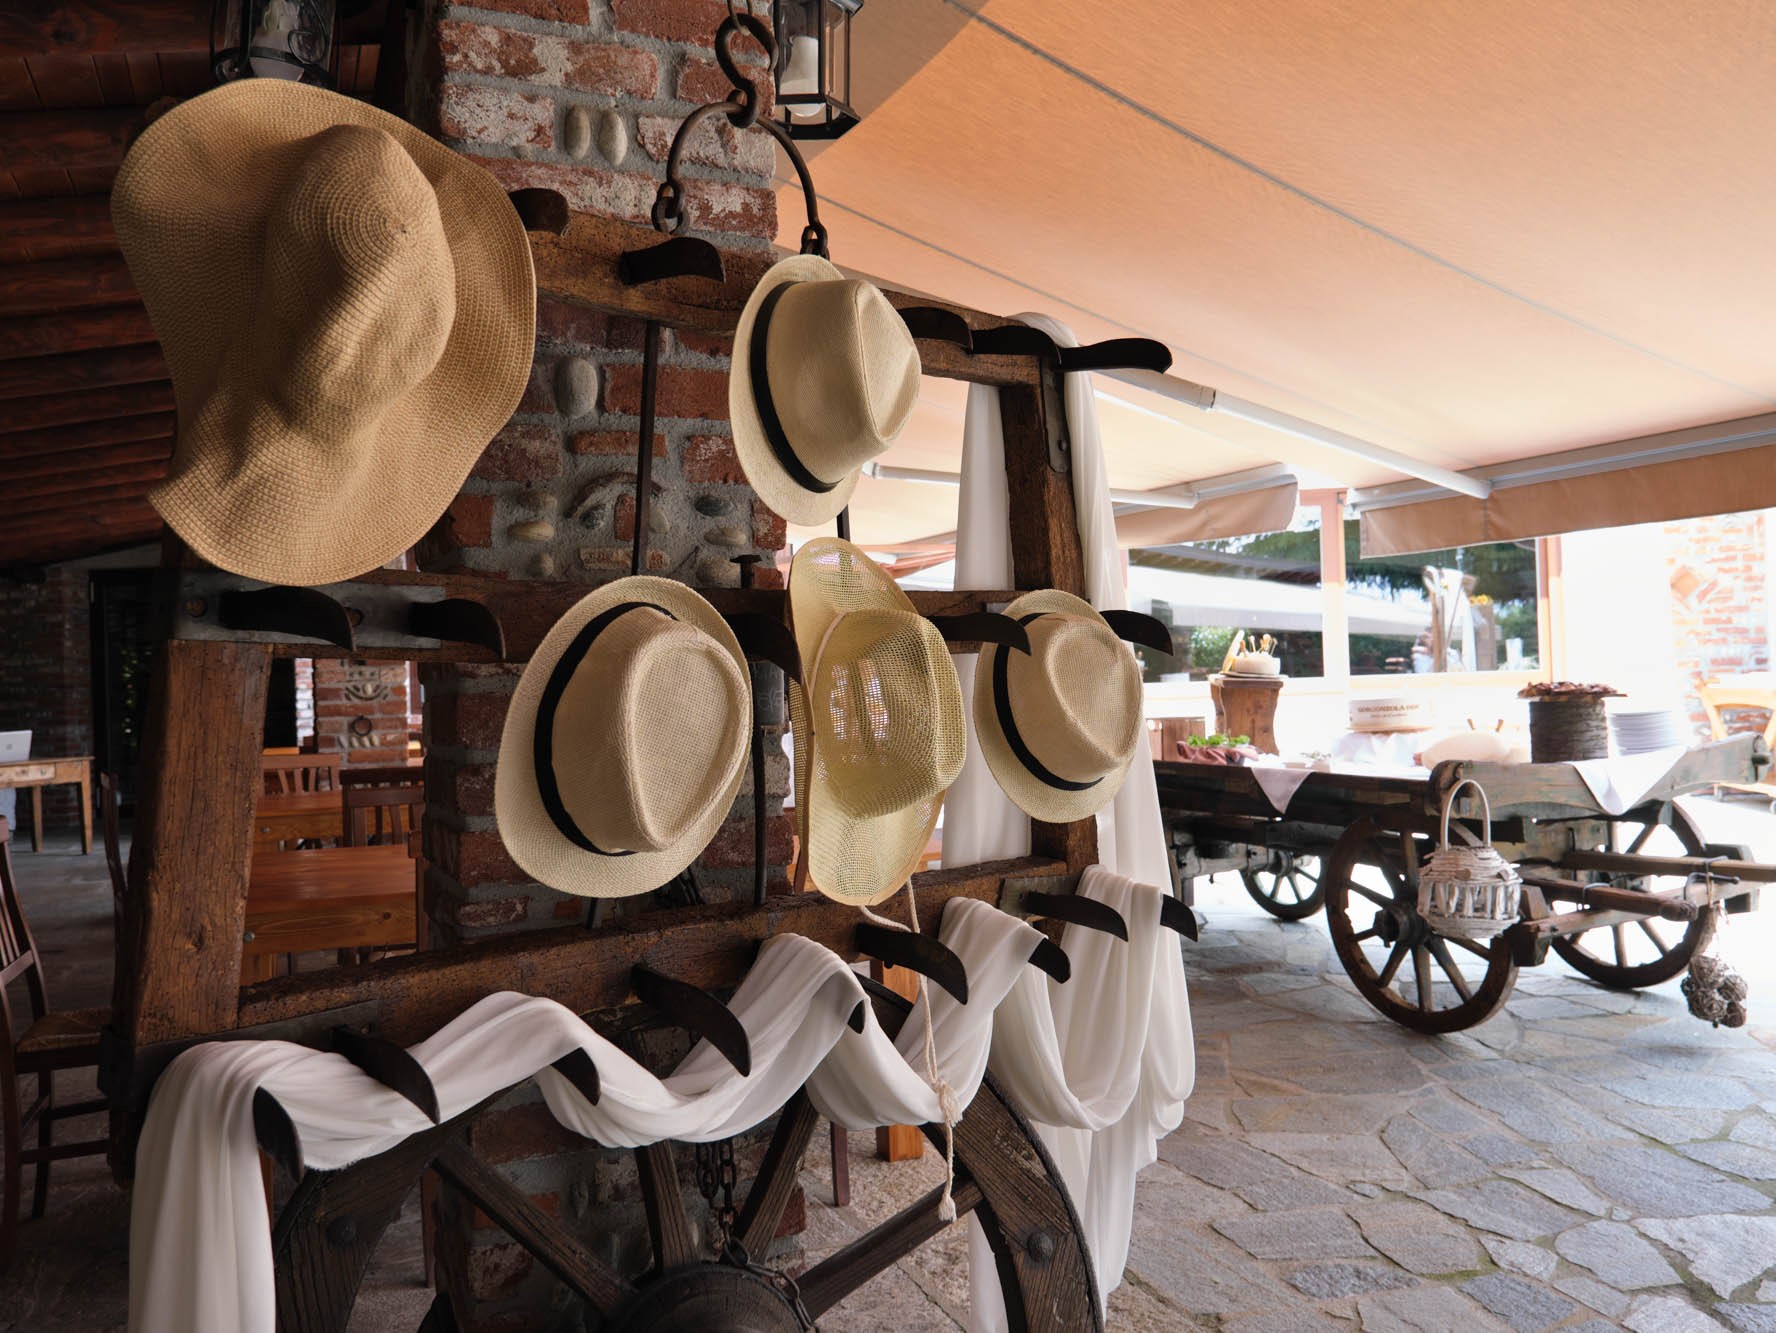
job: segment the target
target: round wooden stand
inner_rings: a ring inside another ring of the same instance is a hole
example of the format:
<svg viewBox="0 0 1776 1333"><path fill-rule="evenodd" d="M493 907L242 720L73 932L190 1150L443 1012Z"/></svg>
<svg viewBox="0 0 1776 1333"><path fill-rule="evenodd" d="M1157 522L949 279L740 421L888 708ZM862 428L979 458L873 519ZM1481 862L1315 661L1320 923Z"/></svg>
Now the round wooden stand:
<svg viewBox="0 0 1776 1333"><path fill-rule="evenodd" d="M1604 700L1600 697L1532 699L1529 704L1529 721L1532 761L1536 763L1566 762L1608 757L1609 737Z"/></svg>
<svg viewBox="0 0 1776 1333"><path fill-rule="evenodd" d="M1266 676L1217 673L1209 677L1218 733L1229 735L1247 735L1254 747L1263 753L1278 754L1279 750L1274 733L1274 721L1281 690L1287 678L1282 676Z"/></svg>

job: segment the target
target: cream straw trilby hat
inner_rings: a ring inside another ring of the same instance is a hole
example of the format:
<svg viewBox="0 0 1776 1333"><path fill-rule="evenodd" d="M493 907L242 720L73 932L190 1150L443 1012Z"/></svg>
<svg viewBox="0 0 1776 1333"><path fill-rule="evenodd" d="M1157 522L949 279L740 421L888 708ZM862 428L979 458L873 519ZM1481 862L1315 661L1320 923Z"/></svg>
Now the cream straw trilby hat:
<svg viewBox="0 0 1776 1333"><path fill-rule="evenodd" d="M500 835L515 861L542 884L580 896L615 897L644 893L667 883L699 855L727 816L738 791L749 746L750 688L743 651L728 624L698 593L671 579L641 576L616 580L585 597L555 624L526 667L507 712L496 775L495 806Z"/></svg>
<svg viewBox="0 0 1776 1333"><path fill-rule="evenodd" d="M149 497L163 517L196 553L225 570L270 582L316 584L350 578L386 563L413 545L441 515L484 448L515 408L529 377L534 347L534 282L526 231L500 186L486 172L392 115L326 90L273 79L246 79L218 88L166 111L140 135L118 173L111 197L117 237L167 358L175 393L179 427L170 473Z"/></svg>
<svg viewBox="0 0 1776 1333"><path fill-rule="evenodd" d="M769 269L749 298L738 321L729 380L730 417L737 454L749 482L771 510L793 523L808 525L827 523L849 503L862 465L885 451L902 430L919 396L920 360L914 341L901 317L874 285L846 278L830 262L815 256L792 256Z"/></svg>
<svg viewBox="0 0 1776 1333"><path fill-rule="evenodd" d="M1003 612L1023 624L1032 646L1028 655L984 644L976 676L973 713L979 744L993 774L1012 802L1034 818L1059 824L1092 816L1114 798L1144 734L1140 669L1132 652L1089 603L1059 590L1041 590L1017 598Z"/></svg>
<svg viewBox="0 0 1776 1333"><path fill-rule="evenodd" d="M791 617L803 669L803 687L791 686L797 816L802 872L828 897L863 905L877 904L895 893L917 867L947 790L960 771L965 752L966 726L960 686L943 639L886 573L858 548L836 538L820 538L803 545L793 560L789 581Z"/></svg>

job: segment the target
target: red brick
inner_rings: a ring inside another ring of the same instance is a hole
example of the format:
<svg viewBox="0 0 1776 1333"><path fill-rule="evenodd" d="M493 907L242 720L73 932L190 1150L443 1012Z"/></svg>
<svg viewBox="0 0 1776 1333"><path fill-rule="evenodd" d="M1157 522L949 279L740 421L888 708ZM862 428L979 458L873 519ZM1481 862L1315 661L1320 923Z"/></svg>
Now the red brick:
<svg viewBox="0 0 1776 1333"><path fill-rule="evenodd" d="M560 191L572 209L643 223L649 219L658 182L647 173L618 173L580 165L570 166L511 158L493 158L470 155L472 160L490 172L507 191L522 188L545 188Z"/></svg>
<svg viewBox="0 0 1776 1333"><path fill-rule="evenodd" d="M583 901L577 898L565 898L555 903L552 914L557 920L577 921L583 919L587 914L587 906Z"/></svg>
<svg viewBox="0 0 1776 1333"><path fill-rule="evenodd" d="M437 111L439 132L445 138L492 145L549 148L554 144L555 103L551 98L535 97L501 88L447 84L439 90Z"/></svg>
<svg viewBox="0 0 1776 1333"><path fill-rule="evenodd" d="M436 540L458 547L485 547L491 545L491 528L494 500L490 495L459 494L451 503L428 536L428 540Z"/></svg>
<svg viewBox="0 0 1776 1333"><path fill-rule="evenodd" d="M520 15L532 18L569 24L585 25L590 21L589 0L474 0L476 8Z"/></svg>
<svg viewBox="0 0 1776 1333"><path fill-rule="evenodd" d="M553 386L553 362L545 359L539 359L533 363L529 380L517 410L519 414L533 415L553 413L555 409Z"/></svg>
<svg viewBox="0 0 1776 1333"><path fill-rule="evenodd" d="M581 547L577 555L582 568L591 571L620 570L627 574L631 561L631 547ZM658 550L649 550L647 565L649 572L663 571L666 567L665 554Z"/></svg>
<svg viewBox="0 0 1776 1333"><path fill-rule="evenodd" d="M728 11L725 0L612 0L611 7L615 25L619 30L670 41L689 43L706 48Z"/></svg>
<svg viewBox="0 0 1776 1333"><path fill-rule="evenodd" d="M755 586L761 588L783 588L785 584L784 570L772 565L761 564L755 568Z"/></svg>
<svg viewBox="0 0 1776 1333"><path fill-rule="evenodd" d="M728 414L728 377L725 372L708 369L666 366L660 368L656 396L656 411L660 417L725 421ZM614 365L607 368L604 390L606 409L614 413L636 415L640 414L642 367L638 365Z"/></svg>
<svg viewBox="0 0 1776 1333"><path fill-rule="evenodd" d="M519 1244L508 1242L474 1248L467 1257L466 1274L470 1294L478 1300L488 1301L497 1299L515 1290L529 1273L534 1263L532 1255Z"/></svg>
<svg viewBox="0 0 1776 1333"><path fill-rule="evenodd" d="M484 451L472 474L484 480L538 482L551 481L562 473L564 462L560 433L552 424L512 423L503 428Z"/></svg>
<svg viewBox="0 0 1776 1333"><path fill-rule="evenodd" d="M473 1120L469 1129L469 1147L481 1161L493 1165L588 1149L589 1142L561 1125L543 1103L528 1103L523 1105L493 1110Z"/></svg>
<svg viewBox="0 0 1776 1333"><path fill-rule="evenodd" d="M690 225L694 229L706 232L774 239L777 231L776 193L770 189L722 182L700 181L689 190L686 207Z"/></svg>
<svg viewBox="0 0 1776 1333"><path fill-rule="evenodd" d="M537 303L537 331L540 339L581 348L603 347L609 344L613 319L604 312L540 296Z"/></svg>
<svg viewBox="0 0 1776 1333"><path fill-rule="evenodd" d="M787 541L786 524L784 519L772 511L761 501L755 498L753 506L753 539L755 547L762 551L775 551L783 548Z"/></svg>
<svg viewBox="0 0 1776 1333"><path fill-rule="evenodd" d="M573 453L605 456L633 456L636 452L637 439L635 431L595 430L575 433L569 440L569 448ZM656 433L652 454L659 460L667 457L666 436Z"/></svg>
<svg viewBox="0 0 1776 1333"><path fill-rule="evenodd" d="M700 56L686 56L675 89L678 100L700 104L726 100L732 90L732 85L715 60ZM775 89L773 79L761 78L757 83L761 96L761 114L769 115L774 103ZM749 43L747 48L742 48L742 68L752 63L744 57L754 53ZM762 52L757 52L758 58L762 64Z"/></svg>
<svg viewBox="0 0 1776 1333"><path fill-rule="evenodd" d="M702 122L685 140L680 156L683 161L770 178L775 164L775 141L768 136L751 131L737 131L728 121L711 117ZM665 162L682 121L675 117L643 116L637 118L637 142L655 162ZM703 188L699 182L692 190Z"/></svg>
<svg viewBox="0 0 1776 1333"><path fill-rule="evenodd" d="M685 480L693 484L744 484L746 479L731 438L725 436L697 435L686 440L681 466Z"/></svg>
<svg viewBox="0 0 1776 1333"><path fill-rule="evenodd" d="M753 859L753 826L750 817L727 820L699 859L700 863L711 868L727 868L751 866ZM793 827L789 817L780 815L767 819L767 860L773 864L785 864L791 856Z"/></svg>
<svg viewBox="0 0 1776 1333"><path fill-rule="evenodd" d="M673 332L674 339L683 350L696 354L727 359L732 355L733 334L709 332L687 329L680 329Z"/></svg>
<svg viewBox="0 0 1776 1333"><path fill-rule="evenodd" d="M519 81L644 100L653 98L659 89L659 66L651 52L605 42L578 41L557 35L510 31L497 26L445 20L437 25L439 50L444 71L502 77Z"/></svg>
<svg viewBox="0 0 1776 1333"><path fill-rule="evenodd" d="M794 1189L785 1207L774 1235L775 1239L780 1239L801 1234L807 1227L806 1196L803 1187L798 1184Z"/></svg>
<svg viewBox="0 0 1776 1333"><path fill-rule="evenodd" d="M617 498L613 513L613 534L618 541L633 542L635 528L636 506L633 495L625 493Z"/></svg>
<svg viewBox="0 0 1776 1333"><path fill-rule="evenodd" d="M461 928L483 928L515 924L527 920L530 900L528 895L508 898L467 902L454 902L445 913L446 918Z"/></svg>
<svg viewBox="0 0 1776 1333"><path fill-rule="evenodd" d="M446 780L449 799L459 813L465 816L493 814L495 766L491 764L463 764L448 771Z"/></svg>

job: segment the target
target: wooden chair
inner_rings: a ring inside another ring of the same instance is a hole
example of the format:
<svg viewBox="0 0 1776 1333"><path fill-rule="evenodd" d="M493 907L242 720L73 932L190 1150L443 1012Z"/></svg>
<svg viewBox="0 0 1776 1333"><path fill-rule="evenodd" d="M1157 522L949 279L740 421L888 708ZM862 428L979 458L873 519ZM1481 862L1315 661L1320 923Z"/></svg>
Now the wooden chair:
<svg viewBox="0 0 1776 1333"><path fill-rule="evenodd" d="M114 901L114 923L120 933L124 916L123 912L127 881L126 868L121 851L120 822L115 776L107 772L99 774L99 795L103 846Z"/></svg>
<svg viewBox="0 0 1776 1333"><path fill-rule="evenodd" d="M271 753L264 752L261 761L263 792L267 795L274 795L338 790L338 776L343 756L337 753L328 755Z"/></svg>
<svg viewBox="0 0 1776 1333"><path fill-rule="evenodd" d="M418 855L424 804L424 786L413 784L400 786L346 786L343 793L344 827L344 843L348 846L384 845L405 842L411 854Z"/></svg>
<svg viewBox="0 0 1776 1333"><path fill-rule="evenodd" d="M1698 686L1698 695L1708 719L1713 739L1724 739L1731 733L1722 711L1729 709L1762 710L1769 715L1761 733L1766 744L1776 750L1776 673L1761 673L1725 677L1704 682ZM1776 780L1752 784L1720 784L1719 789L1755 795L1776 804ZM1741 725L1740 731L1752 729Z"/></svg>
<svg viewBox="0 0 1776 1333"><path fill-rule="evenodd" d="M61 1012L49 1012L41 964L18 897L10 859L10 828L0 817L0 1030L0 1146L3 1150L3 1183L0 1187L0 1270L9 1265L16 1247L20 1195L25 1166L35 1166L32 1218L42 1218L47 1204L50 1162L106 1152L108 1139L56 1144L52 1138L55 1121L108 1110L103 1098L56 1106L54 1096L55 1071L98 1066L100 1031L112 1014L108 1007ZM27 991L30 1022L15 1022L10 986L21 979ZM35 1098L26 1106L21 1099L20 1080L33 1075L38 1079ZM38 1130L36 1147L26 1147L25 1137L34 1121Z"/></svg>

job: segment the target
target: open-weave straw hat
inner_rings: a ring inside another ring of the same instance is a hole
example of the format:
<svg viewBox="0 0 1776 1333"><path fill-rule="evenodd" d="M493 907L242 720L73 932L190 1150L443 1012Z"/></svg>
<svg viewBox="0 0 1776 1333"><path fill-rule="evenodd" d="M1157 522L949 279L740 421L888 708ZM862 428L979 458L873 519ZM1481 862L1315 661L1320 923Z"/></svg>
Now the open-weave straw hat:
<svg viewBox="0 0 1776 1333"><path fill-rule="evenodd" d="M948 789L961 769L967 739L960 685L941 635L881 568L859 549L837 538L820 538L802 546L793 560L789 581L790 614L802 665L804 687L791 688L798 832L806 877L826 896L861 905L880 903L898 890L917 867Z"/></svg>
<svg viewBox="0 0 1776 1333"><path fill-rule="evenodd" d="M141 133L118 173L111 197L117 238L169 362L179 426L170 474L149 498L186 544L221 569L270 582L316 584L356 577L409 549L441 515L485 446L516 407L528 379L534 348L534 278L524 225L492 176L398 118L337 93L279 80L247 78L175 106Z"/></svg>
<svg viewBox="0 0 1776 1333"><path fill-rule="evenodd" d="M741 783L751 730L750 685L743 651L725 620L698 593L671 579L640 576L616 580L585 597L554 625L524 670L505 719L495 786L496 819L505 846L520 866L544 885L579 896L614 897L642 893L666 884L697 857L726 818Z"/></svg>
<svg viewBox="0 0 1776 1333"><path fill-rule="evenodd" d="M885 451L905 426L919 395L920 361L914 340L900 316L874 285L846 278L830 262L815 256L792 256L769 269L749 298L738 321L729 381L730 417L737 455L750 484L771 509L792 523L810 525L828 522L848 504L863 464Z"/></svg>
<svg viewBox="0 0 1776 1333"><path fill-rule="evenodd" d="M1018 597L1003 612L1024 625L1032 649L1028 655L984 644L976 677L973 713L979 745L997 781L1013 803L1036 819L1059 823L1090 817L1115 797L1144 733L1140 667L1131 651L1089 603L1059 590L1040 590Z"/></svg>

